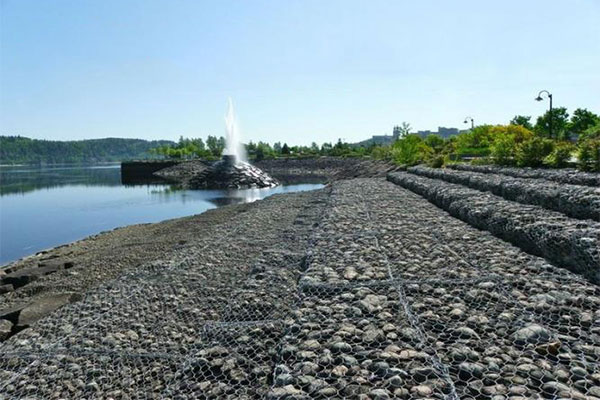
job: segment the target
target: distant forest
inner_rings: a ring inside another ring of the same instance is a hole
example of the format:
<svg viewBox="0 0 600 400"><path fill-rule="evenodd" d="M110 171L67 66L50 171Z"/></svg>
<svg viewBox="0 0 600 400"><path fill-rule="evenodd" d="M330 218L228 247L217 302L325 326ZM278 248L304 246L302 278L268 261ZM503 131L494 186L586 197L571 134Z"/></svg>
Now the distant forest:
<svg viewBox="0 0 600 400"><path fill-rule="evenodd" d="M138 139L109 138L74 141L56 141L32 139L19 136L0 136L0 164L48 164L71 163L86 163L119 161L131 159L140 159L157 158L156 154L149 152L150 149L168 145L175 145L175 142L163 140L155 141L149 141Z"/></svg>

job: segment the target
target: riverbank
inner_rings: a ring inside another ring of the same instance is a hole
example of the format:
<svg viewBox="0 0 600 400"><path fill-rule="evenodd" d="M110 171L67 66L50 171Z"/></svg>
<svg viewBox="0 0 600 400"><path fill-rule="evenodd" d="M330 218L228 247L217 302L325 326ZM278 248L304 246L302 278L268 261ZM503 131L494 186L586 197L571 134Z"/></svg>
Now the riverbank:
<svg viewBox="0 0 600 400"><path fill-rule="evenodd" d="M13 335L54 310L70 302L78 301L84 293L104 282L115 278L127 270L156 259L171 251L186 246L190 239L204 234L214 224L232 218L228 213L237 213L227 209L219 212L212 211L193 217L176 219L155 224L131 225L91 236L85 239L46 250L5 265L0 270L0 320L10 321L11 325L4 323L0 339ZM301 182L320 183L329 180L344 179L356 176L383 176L396 167L383 162L358 159L344 159L325 157L317 159L288 159L263 161L261 167L274 173L286 184ZM130 177L134 176L144 182L160 179L151 173L161 170L173 171L173 177L169 180L183 182L190 174L185 173L191 169L197 172L197 162L181 163L137 162L131 164ZM36 310L31 316L28 310Z"/></svg>
<svg viewBox="0 0 600 400"><path fill-rule="evenodd" d="M24 258L10 264L0 271L0 280L8 275L16 275L16 279L0 286L0 319L8 319L14 324L10 329L19 330L33 323L38 319L69 302L78 300L89 290L105 282L116 278L126 271L165 256L171 252L191 245L195 238L204 236L210 230L225 220L234 219L237 214L245 212L250 204L244 204L232 207L222 207L189 217L179 218L157 223L132 225L97 234L75 242L59 246ZM33 318L19 319L20 311L28 307L40 309Z"/></svg>
<svg viewBox="0 0 600 400"><path fill-rule="evenodd" d="M82 299L64 307L0 345L0 393L8 397L73 398L91 397L208 398L402 398L460 398L501 396L598 398L600 386L596 368L600 360L599 326L600 288L567 271L455 218L417 194L380 177L334 181L323 190L274 196L251 204L226 207L185 219L188 243L157 244L156 259L119 273L83 294ZM118 247L109 260L117 261L128 247ZM175 220L163 229L179 229Z"/></svg>
<svg viewBox="0 0 600 400"><path fill-rule="evenodd" d="M400 168L388 162L361 158L316 157L314 158L283 158L253 162L251 163L284 184L309 183L325 183L335 180L362 177L383 177L389 172L400 170ZM122 164L122 180L124 184L154 181L158 179L178 184L184 188L189 187L188 183L193 177L202 173L212 163L204 160L192 160L188 161L141 162L128 162Z"/></svg>

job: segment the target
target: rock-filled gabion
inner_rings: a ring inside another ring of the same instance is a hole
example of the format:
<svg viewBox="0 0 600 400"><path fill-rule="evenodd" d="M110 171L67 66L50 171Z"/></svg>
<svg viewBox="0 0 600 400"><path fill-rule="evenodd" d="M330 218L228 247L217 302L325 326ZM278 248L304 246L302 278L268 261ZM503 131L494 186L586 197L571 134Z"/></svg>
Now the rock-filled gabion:
<svg viewBox="0 0 600 400"><path fill-rule="evenodd" d="M270 389L276 346L283 331L283 318L289 314L297 299L296 285L313 223L319 220L324 192L276 196L252 205L253 213L240 213L201 237L193 239L189 247L175 252L163 261L145 265L89 293L82 301L67 306L0 345L0 399L48 398L217 399L261 398Z"/></svg>
<svg viewBox="0 0 600 400"><path fill-rule="evenodd" d="M541 179L576 185L582 185L596 187L600 187L600 173L584 172L573 169L540 169L527 167L523 168L504 167L491 165L452 164L447 166L453 169L474 172L498 174L506 175L518 178L526 178Z"/></svg>
<svg viewBox="0 0 600 400"><path fill-rule="evenodd" d="M503 198L525 204L531 204L559 212L574 218L600 220L600 187L596 188L587 186L566 184L543 180L516 178L500 174L488 174L432 168L421 166L408 168L408 172L418 175L463 185L482 191L488 191Z"/></svg>
<svg viewBox="0 0 600 400"><path fill-rule="evenodd" d="M265 188L278 186L279 182L260 169L246 162L236 160L231 156L224 156L222 159L186 181L186 187L192 189L229 189L252 188Z"/></svg>
<svg viewBox="0 0 600 400"><path fill-rule="evenodd" d="M411 190L419 194L456 217L480 229L487 230L533 254L541 256L556 264L582 275L594 282L600 282L600 223L588 220L582 221L569 218L560 213L549 211L536 206L521 204L505 200L497 196L443 181L426 178L407 173L402 172L388 174L388 180Z"/></svg>
<svg viewBox="0 0 600 400"><path fill-rule="evenodd" d="M565 270L557 268L453 217L407 190L378 178L343 181L315 193L280 196L246 206L243 212L164 260L132 272L89 293L83 301L70 305L0 345L0 398L173 399L439 399L600 398L600 288Z"/></svg>

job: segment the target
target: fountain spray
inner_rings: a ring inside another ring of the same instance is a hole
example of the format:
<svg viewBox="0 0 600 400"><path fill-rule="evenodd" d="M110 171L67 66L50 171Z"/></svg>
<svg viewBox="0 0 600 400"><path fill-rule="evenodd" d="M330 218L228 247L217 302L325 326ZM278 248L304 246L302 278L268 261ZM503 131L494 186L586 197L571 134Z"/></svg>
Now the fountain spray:
<svg viewBox="0 0 600 400"><path fill-rule="evenodd" d="M246 152L244 147L240 140L239 127L235 117L233 103L231 97L228 100L228 108L225 116L226 134L226 146L222 154L228 156L233 156L234 163L247 162Z"/></svg>

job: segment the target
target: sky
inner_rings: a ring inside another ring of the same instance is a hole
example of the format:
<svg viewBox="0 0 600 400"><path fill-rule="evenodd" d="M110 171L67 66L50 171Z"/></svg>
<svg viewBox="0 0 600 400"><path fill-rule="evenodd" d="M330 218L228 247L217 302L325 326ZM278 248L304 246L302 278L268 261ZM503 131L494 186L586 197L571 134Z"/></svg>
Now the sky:
<svg viewBox="0 0 600 400"><path fill-rule="evenodd" d="M0 134L59 140L111 137L170 139L224 135L227 98L232 97L243 140L305 144L335 141L357 142L376 134L391 134L393 126L406 121L416 130L436 130L438 126L465 128L464 118L471 115L477 123L507 123L516 114L539 116L547 109L547 102L533 101L541 89L554 93L554 106L583 107L600 114L600 0L405 1L307 0L211 0L0 0Z"/></svg>

